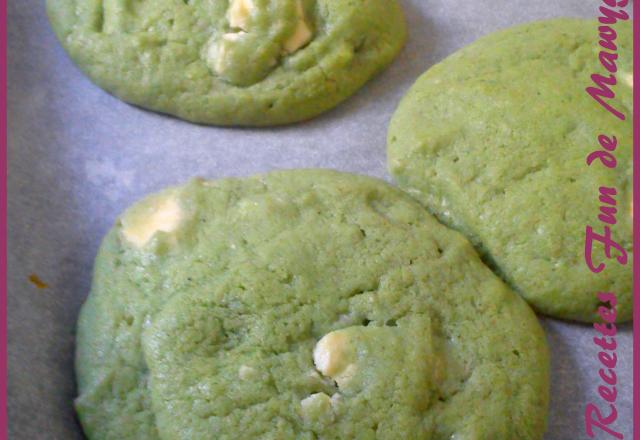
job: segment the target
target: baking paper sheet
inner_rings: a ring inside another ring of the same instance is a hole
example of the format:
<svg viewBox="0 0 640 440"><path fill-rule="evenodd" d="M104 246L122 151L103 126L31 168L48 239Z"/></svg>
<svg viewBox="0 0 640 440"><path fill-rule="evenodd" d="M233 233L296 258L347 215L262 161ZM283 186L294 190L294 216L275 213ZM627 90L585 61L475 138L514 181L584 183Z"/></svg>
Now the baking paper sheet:
<svg viewBox="0 0 640 440"><path fill-rule="evenodd" d="M88 292L93 259L102 236L122 210L145 194L199 175L210 178L247 175L276 169L302 167L329 167L388 179L385 162L386 129L390 117L401 97L420 74L438 61L482 35L520 22L563 16L595 17L600 2L593 0L402 0L410 29L408 44L392 66L339 108L308 123L276 129L222 129L194 125L127 105L94 86L69 60L48 26L43 0L10 0L8 5L9 217L8 341L9 369L8 409L10 438L75 440L83 438L71 404L76 394L73 371L74 329L78 311ZM552 368L550 425L546 439L571 440L584 437L583 413L587 401L597 401L598 365L593 328L543 319L552 353ZM615 427L631 439L632 411L632 336L629 324L618 337L618 420ZM35 273L49 287L37 288L27 277Z"/></svg>

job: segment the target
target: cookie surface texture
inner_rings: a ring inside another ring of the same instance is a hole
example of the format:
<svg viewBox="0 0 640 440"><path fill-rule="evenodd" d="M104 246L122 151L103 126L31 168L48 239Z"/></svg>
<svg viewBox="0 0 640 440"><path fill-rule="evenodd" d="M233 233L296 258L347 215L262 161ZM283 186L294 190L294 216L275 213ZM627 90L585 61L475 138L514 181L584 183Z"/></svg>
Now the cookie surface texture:
<svg viewBox="0 0 640 440"><path fill-rule="evenodd" d="M609 103L627 115L623 122L602 107L586 93L594 73L609 75L599 63L598 22L590 20L561 19L527 24L486 36L433 67L417 81L402 101L391 122L388 137L388 167L398 184L417 198L442 221L470 238L487 263L538 311L557 318L589 322L597 319L598 292L613 292L617 297L617 322L631 319L632 311L632 55L631 27L629 23L616 24L618 52L616 98ZM627 265L618 262L623 253L612 249L612 259L605 258L603 244L593 241L593 265L606 264L604 272L593 274L585 262L586 226L602 236L605 224L599 219L600 207L615 208L615 225L611 226L612 237L627 254ZM601 149L599 135L617 137L616 169L607 168L598 160L587 166L587 155ZM600 200L601 187L606 195L615 189L614 206Z"/></svg>
<svg viewBox="0 0 640 440"><path fill-rule="evenodd" d="M467 239L437 222L415 200L380 180L323 170L282 171L252 178L211 181L200 180L153 195L127 210L107 236L97 258L91 293L79 320L77 367L80 395L75 404L89 438L214 439L448 439L453 438L540 439L545 428L548 396L548 361L545 337L531 308L484 265Z"/></svg>
<svg viewBox="0 0 640 440"><path fill-rule="evenodd" d="M404 43L406 31L402 10L395 0L47 0L49 17L58 38L76 64L97 84L109 92L133 104L194 122L207 124L261 126L291 123L311 118L335 106L358 90L365 82L391 62Z"/></svg>

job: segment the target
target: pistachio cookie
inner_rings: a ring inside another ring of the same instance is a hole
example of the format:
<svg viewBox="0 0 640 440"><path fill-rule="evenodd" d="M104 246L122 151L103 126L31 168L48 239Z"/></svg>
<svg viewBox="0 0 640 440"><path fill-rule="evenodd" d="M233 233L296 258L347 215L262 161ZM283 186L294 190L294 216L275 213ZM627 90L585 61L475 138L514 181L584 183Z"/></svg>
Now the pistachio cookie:
<svg viewBox="0 0 640 440"><path fill-rule="evenodd" d="M217 125L242 125L261 126L290 123L311 118L335 106L358 90L372 76L390 63L404 43L406 30L401 8L394 0L47 0L49 17L59 39L73 60L95 83L124 100L149 109L174 115L193 122Z"/></svg>
<svg viewBox="0 0 640 440"><path fill-rule="evenodd" d="M544 334L532 310L482 263L468 240L438 223L413 199L382 181L330 171L300 170L279 172L251 178L210 181L198 180L151 196L126 211L105 238L96 261L92 291L81 313L78 329L77 368L80 395L75 404L89 439L382 439L540 439L545 429L548 400L548 356Z"/></svg>
<svg viewBox="0 0 640 440"><path fill-rule="evenodd" d="M424 74L404 97L390 124L388 139L389 170L400 186L420 200L439 219L469 237L489 265L538 311L559 318L590 322L598 319L598 292L613 292L617 297L617 321L632 319L632 74L632 31L630 23L616 24L618 50L616 97L609 103L627 115L624 121L608 112L586 92L592 74L610 75L599 63L598 23L594 20L560 19L523 25L484 37L453 55ZM608 260L602 244L594 240L591 252L594 265L607 264L603 273L592 273L585 261L586 227L591 226L596 234L605 234L600 216L602 208L615 208L615 225L610 229L621 250L613 249ZM594 150L601 150L599 135L617 138L617 168L610 169L597 160L589 166L586 159ZM612 193L615 206L606 203Z"/></svg>

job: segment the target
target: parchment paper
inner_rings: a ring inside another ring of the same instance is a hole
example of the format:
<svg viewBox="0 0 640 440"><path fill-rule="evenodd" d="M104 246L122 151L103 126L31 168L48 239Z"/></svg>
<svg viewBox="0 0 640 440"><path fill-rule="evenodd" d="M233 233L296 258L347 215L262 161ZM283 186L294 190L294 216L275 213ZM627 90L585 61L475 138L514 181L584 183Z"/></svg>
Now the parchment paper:
<svg viewBox="0 0 640 440"><path fill-rule="evenodd" d="M9 207L9 237L8 324L9 378L8 404L11 439L83 439L71 402L76 394L73 369L74 329L78 311L88 292L93 260L100 240L120 212L143 195L197 175L210 178L257 173L280 168L307 167L329 167L388 179L385 163L386 125L401 96L421 73L441 59L484 34L521 22L561 16L595 16L600 2L593 0L402 0L410 30L409 43L394 64L351 99L333 111L308 123L277 129L226 129L198 126L129 106L96 87L73 65L56 40L47 22L43 0L11 0L8 5ZM598 367L593 328L543 319L552 352L552 401L547 439L566 440L584 439L583 408L589 400L597 401ZM618 339L618 421L614 426L631 439L632 413L632 326L626 326ZM33 273L49 286L40 290L27 279Z"/></svg>

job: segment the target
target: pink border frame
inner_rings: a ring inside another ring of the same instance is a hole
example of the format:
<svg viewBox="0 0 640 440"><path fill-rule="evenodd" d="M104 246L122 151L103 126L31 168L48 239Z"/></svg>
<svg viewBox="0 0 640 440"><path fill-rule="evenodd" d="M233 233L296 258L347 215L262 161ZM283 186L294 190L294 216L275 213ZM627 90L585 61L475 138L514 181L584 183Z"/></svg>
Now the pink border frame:
<svg viewBox="0 0 640 440"><path fill-rule="evenodd" d="M640 124L638 120L640 116L640 90L638 86L640 77L640 21L640 1L636 0L633 2L634 54L634 105L632 122L634 126L634 182L633 186L634 208L634 243L633 262L634 284L634 309L633 334L633 439L640 440L640 322L640 258L638 258L640 247L640 203Z"/></svg>
<svg viewBox="0 0 640 440"><path fill-rule="evenodd" d="M0 253L0 278L1 282L0 293L0 393L0 439L8 439L7 396L7 294L7 29L7 11L6 0L0 0L0 124L0 227L0 242L2 242L2 249Z"/></svg>
<svg viewBox="0 0 640 440"><path fill-rule="evenodd" d="M7 13L6 0L0 0L0 192L0 239L2 246L0 253L0 329L0 440L8 439L7 398L7 30ZM637 258L640 250L640 221L634 221L634 249L633 256L634 299L633 345L633 440L640 440L640 258ZM634 219L640 219L640 88L636 85L640 84L640 13L640 0L633 1L634 55L634 105L632 121L634 125L634 177L633 181Z"/></svg>
<svg viewBox="0 0 640 440"><path fill-rule="evenodd" d="M7 25L7 9L6 0L0 0L0 124L0 227L0 242L2 242L2 249L0 253L0 278L1 282L0 293L0 393L0 439L8 439L7 398L7 295Z"/></svg>

